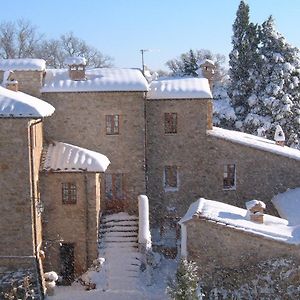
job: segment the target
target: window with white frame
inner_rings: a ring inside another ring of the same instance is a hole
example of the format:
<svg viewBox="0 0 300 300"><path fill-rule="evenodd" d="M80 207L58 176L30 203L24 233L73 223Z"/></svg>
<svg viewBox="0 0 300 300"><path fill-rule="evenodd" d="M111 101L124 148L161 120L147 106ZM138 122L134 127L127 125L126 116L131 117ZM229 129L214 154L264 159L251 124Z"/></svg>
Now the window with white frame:
<svg viewBox="0 0 300 300"><path fill-rule="evenodd" d="M236 187L236 168L235 164L226 164L225 166L224 164L223 182L223 189L228 190L235 189Z"/></svg>
<svg viewBox="0 0 300 300"><path fill-rule="evenodd" d="M178 189L179 178L178 177L178 167L173 165L174 166L165 166L164 169L164 187L165 191L177 191Z"/></svg>

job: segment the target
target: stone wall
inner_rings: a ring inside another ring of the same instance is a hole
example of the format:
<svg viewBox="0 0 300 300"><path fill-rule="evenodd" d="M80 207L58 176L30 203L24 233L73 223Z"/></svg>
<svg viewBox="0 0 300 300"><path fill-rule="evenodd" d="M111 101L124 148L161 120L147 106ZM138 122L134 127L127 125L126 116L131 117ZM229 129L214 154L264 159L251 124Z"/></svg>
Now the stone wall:
<svg viewBox="0 0 300 300"><path fill-rule="evenodd" d="M260 262L268 259L288 256L293 257L300 263L300 250L299 246L292 245L274 240L265 238L254 234L245 232L225 225L204 219L195 218L190 221L186 222L187 230L187 245L188 259L196 262L199 267L199 274L205 280L211 280L216 269L226 268L233 269L242 269L252 265L254 266Z"/></svg>
<svg viewBox="0 0 300 300"><path fill-rule="evenodd" d="M95 93L91 92L89 93L43 93L42 98L53 105L56 109L54 115L46 121L45 128L46 138L52 138L56 140L70 143L96 151L105 155L110 159L111 164L105 173L125 173L125 189L129 203L128 211L137 211L137 195L145 193L145 173L144 169L145 159L145 129L144 106L144 96L142 92L127 92ZM105 115L120 114L120 135L106 135Z"/></svg>
<svg viewBox="0 0 300 300"><path fill-rule="evenodd" d="M32 206L30 180L30 175L28 129L28 119L2 119L0 121L0 188L1 192L0 203L0 256L28 256L33 255L33 234L32 211Z"/></svg>
<svg viewBox="0 0 300 300"><path fill-rule="evenodd" d="M206 166L207 154L206 132L207 124L207 104L210 100L199 99L191 100L181 99L179 100L148 100L146 109L147 129L147 144L146 148L147 166L147 175L148 179L147 192L150 203L150 210L152 214L152 220L159 216L164 217L166 206L175 207L179 216L183 215L189 206L190 203L202 195L203 187L208 184L207 177L208 170ZM163 179L164 166L169 166L176 165L178 169L178 191L165 191ZM177 134L165 134L164 127L164 113L177 113Z"/></svg>
<svg viewBox="0 0 300 300"><path fill-rule="evenodd" d="M43 200L45 207L43 222L43 236L45 247L46 258L45 263L45 268L49 271L53 270L59 273L61 269L60 254L60 243L74 243L75 247L75 275L79 275L83 273L97 256L99 212L100 208L100 183L99 174L91 173L75 173L58 172L56 173L46 172L41 174L41 187L43 191ZM62 182L69 182L76 183L77 189L77 204L62 204Z"/></svg>
<svg viewBox="0 0 300 300"><path fill-rule="evenodd" d="M252 199L262 200L267 206L266 213L277 214L271 202L272 197L277 194L285 191L289 188L294 188L299 186L300 178L300 161L288 158L284 156L275 154L228 141L219 138L208 136L207 140L208 146L207 161L207 165L209 172L209 179L206 186L203 186L203 196L209 199L220 201L244 208L245 201ZM226 163L232 163L236 164L236 189L227 191L223 190L223 168Z"/></svg>
<svg viewBox="0 0 300 300"><path fill-rule="evenodd" d="M43 71L14 71L14 73L19 85L19 91L21 91L28 94L36 97L40 97L40 90L42 86L43 81L44 73ZM0 81L2 81L3 77L3 71L0 71Z"/></svg>

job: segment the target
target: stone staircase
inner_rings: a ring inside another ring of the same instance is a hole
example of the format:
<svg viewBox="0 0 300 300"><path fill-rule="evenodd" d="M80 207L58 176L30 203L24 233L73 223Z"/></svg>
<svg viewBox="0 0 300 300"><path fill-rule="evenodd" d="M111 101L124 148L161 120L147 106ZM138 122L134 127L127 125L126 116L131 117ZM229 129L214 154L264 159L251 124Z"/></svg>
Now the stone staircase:
<svg viewBox="0 0 300 300"><path fill-rule="evenodd" d="M138 217L129 215L126 213L122 212L116 214L104 215L101 220L99 235L100 244L99 247L99 252L100 256L105 258L104 268L107 282L106 287L109 290L129 290L137 288L141 262L140 260L141 256L138 250Z"/></svg>

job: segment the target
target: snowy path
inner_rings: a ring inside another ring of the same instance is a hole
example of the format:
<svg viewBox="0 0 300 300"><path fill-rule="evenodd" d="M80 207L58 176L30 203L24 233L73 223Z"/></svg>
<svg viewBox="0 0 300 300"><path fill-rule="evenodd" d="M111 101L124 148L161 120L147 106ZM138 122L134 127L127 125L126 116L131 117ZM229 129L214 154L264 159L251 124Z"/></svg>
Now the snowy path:
<svg viewBox="0 0 300 300"><path fill-rule="evenodd" d="M106 300L159 300L168 299L165 293L166 278L174 272L176 263L172 260L168 261L163 261L162 269L158 269L154 271L153 285L147 286L146 274L140 271L141 260L141 256L138 250L138 218L124 213L104 216L101 221L101 227L99 231L100 242L99 249L99 258L104 257L105 259L100 272L94 271L89 271L82 276L89 279L96 284L96 290L85 291L83 286L76 281L71 287L57 287L54 296L45 298L48 300L92 300L97 299Z"/></svg>

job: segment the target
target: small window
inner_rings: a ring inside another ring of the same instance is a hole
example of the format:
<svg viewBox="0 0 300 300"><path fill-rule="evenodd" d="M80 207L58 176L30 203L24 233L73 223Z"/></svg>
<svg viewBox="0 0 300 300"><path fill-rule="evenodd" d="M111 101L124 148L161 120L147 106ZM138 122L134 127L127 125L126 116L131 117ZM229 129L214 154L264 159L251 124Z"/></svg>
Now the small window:
<svg viewBox="0 0 300 300"><path fill-rule="evenodd" d="M178 189L178 173L177 166L165 166L164 171L164 185L165 191L177 191Z"/></svg>
<svg viewBox="0 0 300 300"><path fill-rule="evenodd" d="M223 189L235 189L236 185L236 169L235 164L226 164L228 165L224 165L223 183Z"/></svg>
<svg viewBox="0 0 300 300"><path fill-rule="evenodd" d="M106 134L109 135L118 135L119 133L119 115L106 115Z"/></svg>
<svg viewBox="0 0 300 300"><path fill-rule="evenodd" d="M124 174L105 174L105 185L106 199L109 200L121 200L125 198L124 186Z"/></svg>
<svg viewBox="0 0 300 300"><path fill-rule="evenodd" d="M65 204L76 204L77 200L77 189L76 184L68 182L69 183L62 183L62 203Z"/></svg>
<svg viewBox="0 0 300 300"><path fill-rule="evenodd" d="M165 113L164 116L164 122L165 130L165 134L176 134L177 132L177 113Z"/></svg>

